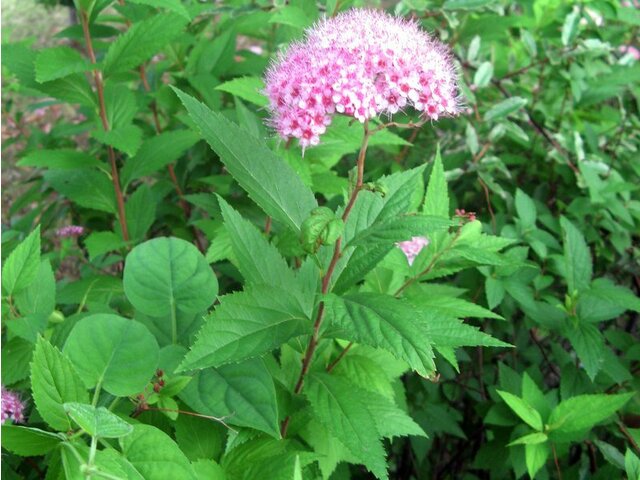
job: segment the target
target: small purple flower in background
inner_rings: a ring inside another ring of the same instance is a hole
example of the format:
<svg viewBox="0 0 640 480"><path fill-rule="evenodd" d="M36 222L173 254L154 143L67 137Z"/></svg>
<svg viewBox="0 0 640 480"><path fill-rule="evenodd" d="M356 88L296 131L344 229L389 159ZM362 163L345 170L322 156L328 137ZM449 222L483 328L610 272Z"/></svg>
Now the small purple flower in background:
<svg viewBox="0 0 640 480"><path fill-rule="evenodd" d="M355 9L320 22L307 32L304 41L291 45L269 68L266 75L266 93L270 101L271 123L283 139L297 138L303 148L317 144L336 113L354 117L361 122L379 115L392 115L409 106L420 112L423 119L437 120L444 116L452 116L459 113L456 76L452 58L445 46L422 30L417 23L374 10Z"/></svg>
<svg viewBox="0 0 640 480"><path fill-rule="evenodd" d="M59 228L56 233L58 237L64 238L81 236L85 231L84 227L80 226L72 225Z"/></svg>
<svg viewBox="0 0 640 480"><path fill-rule="evenodd" d="M428 238L421 236L416 236L411 239L412 240L395 243L402 251L405 255L410 266L412 265L415 259L423 249L429 245L430 241Z"/></svg>
<svg viewBox="0 0 640 480"><path fill-rule="evenodd" d="M0 423L4 424L6 420L10 419L15 423L22 423L24 420L24 404L17 393L8 390L3 386L1 386L1 398L0 419Z"/></svg>

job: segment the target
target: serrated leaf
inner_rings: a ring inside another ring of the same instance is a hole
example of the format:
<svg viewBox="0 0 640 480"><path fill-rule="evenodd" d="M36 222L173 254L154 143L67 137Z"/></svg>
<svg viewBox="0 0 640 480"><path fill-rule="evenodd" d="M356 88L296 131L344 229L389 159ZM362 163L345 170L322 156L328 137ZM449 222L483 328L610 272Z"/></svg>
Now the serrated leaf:
<svg viewBox="0 0 640 480"><path fill-rule="evenodd" d="M435 371L434 356L429 337L420 329L416 328L415 319L419 314L417 308L408 303L389 296L371 293L361 293L339 297L332 295L328 296L325 301L325 310L327 314L327 320L333 327L338 329L340 337L353 341L385 349L406 362L421 375L428 376Z"/></svg>
<svg viewBox="0 0 640 480"><path fill-rule="evenodd" d="M295 288L297 284L295 276L275 246L269 243L265 236L250 222L246 220L219 195L218 200L225 223L225 227L230 237L231 246L240 271L247 284L262 284L275 285L285 289Z"/></svg>
<svg viewBox="0 0 640 480"><path fill-rule="evenodd" d="M188 21L182 16L171 13L156 14L150 18L134 24L122 35L118 37L116 41L111 44L105 56L103 64L103 71L106 76L129 70L148 60L162 48L178 36Z"/></svg>
<svg viewBox="0 0 640 480"><path fill-rule="evenodd" d="M206 369L196 374L193 379L179 395L180 399L198 413L220 417L226 417L225 421L232 425L252 428L266 433L276 438L280 438L278 419L278 410L275 387L271 376L262 359L254 358L238 364L225 365L216 369Z"/></svg>
<svg viewBox="0 0 640 480"><path fill-rule="evenodd" d="M174 441L167 434L155 427L148 425L139 424L134 426L133 432L120 440L123 454L144 480L171 479L197 480L190 462Z"/></svg>
<svg viewBox="0 0 640 480"><path fill-rule="evenodd" d="M554 408L548 421L551 440L560 442L577 441L596 425L606 420L622 407L634 396L633 392L629 393L613 395L597 394L579 395L563 401Z"/></svg>
<svg viewBox="0 0 640 480"><path fill-rule="evenodd" d="M358 246L363 245L372 246L378 244L385 244L390 245L396 242L407 240L416 235L427 235L445 229L451 225L450 220L434 215L417 215L402 215L379 222L374 223L372 226L359 232L349 241L347 246Z"/></svg>
<svg viewBox="0 0 640 480"><path fill-rule="evenodd" d="M113 185L105 173L96 170L78 169L68 170L52 170L45 172L44 176L45 180L49 182L54 189L80 206L109 213L116 213L116 203Z"/></svg>
<svg viewBox="0 0 640 480"><path fill-rule="evenodd" d="M67 46L61 46L44 49L39 52L35 62L36 81L41 83L57 79L75 73L83 72L90 69L90 64L82 55L79 51Z"/></svg>
<svg viewBox="0 0 640 480"><path fill-rule="evenodd" d="M593 270L591 255L584 237L578 229L568 220L564 217L560 217L560 224L562 228L563 237L565 277L570 294L577 290L578 292L588 288L592 278Z"/></svg>
<svg viewBox="0 0 640 480"><path fill-rule="evenodd" d="M537 473L545 464L550 453L550 448L547 442L543 443L529 444L525 444L525 462L530 478L535 478Z"/></svg>
<svg viewBox="0 0 640 480"><path fill-rule="evenodd" d="M131 181L154 173L167 165L172 163L179 159L183 154L199 140L199 135L190 130L174 130L159 134L144 140L135 155L127 160L121 172L121 179L124 186L128 185Z"/></svg>
<svg viewBox="0 0 640 480"><path fill-rule="evenodd" d="M507 446L522 445L528 445L532 444L533 445L546 442L548 439L547 435L541 432L535 432L521 437L509 443Z"/></svg>
<svg viewBox="0 0 640 480"><path fill-rule="evenodd" d="M63 439L56 434L38 429L13 425L2 425L1 429L2 433L2 448L17 455L27 457L37 456L46 454L55 448Z"/></svg>
<svg viewBox="0 0 640 480"><path fill-rule="evenodd" d="M302 304L295 291L288 291L276 286L266 285L256 285L241 292L223 297L221 303L209 318L199 333L196 341L180 366L178 371L216 367L258 356L275 349L296 336L311 333L311 321L304 312Z"/></svg>
<svg viewBox="0 0 640 480"><path fill-rule="evenodd" d="M104 407L97 407L86 404L74 402L64 403L64 409L72 420L86 432L92 436L100 438L119 438L130 434L133 430L132 426Z"/></svg>
<svg viewBox="0 0 640 480"><path fill-rule="evenodd" d="M106 131L101 128L94 130L91 134L92 137L105 145L110 146L125 153L130 156L134 156L141 146L142 140L142 130L135 125L122 125Z"/></svg>
<svg viewBox="0 0 640 480"><path fill-rule="evenodd" d="M537 215L535 203L529 196L520 189L516 189L515 202L516 211L520 220L522 228L525 230L534 228Z"/></svg>
<svg viewBox="0 0 640 480"><path fill-rule="evenodd" d="M162 8L173 12L184 17L187 21L191 21L191 16L189 12L181 2L181 0L127 0L128 3L145 5L151 6L155 8Z"/></svg>
<svg viewBox="0 0 640 480"><path fill-rule="evenodd" d="M492 79L494 70L492 62L485 61L479 66L474 76L473 82L477 88L482 88L488 85Z"/></svg>
<svg viewBox="0 0 640 480"><path fill-rule="evenodd" d="M72 362L46 340L40 336L36 343L31 368L31 387L34 401L41 416L50 427L59 431L68 431L71 427L63 406L67 402L77 402L84 403L88 402L88 395L85 385L73 366Z"/></svg>
<svg viewBox="0 0 640 480"><path fill-rule="evenodd" d="M339 440L348 448L358 461L365 465L378 479L388 479L385 452L379 439L380 434L377 430L376 423L363 398L352 389L348 381L328 374L314 373L309 376L305 394L317 419Z"/></svg>
<svg viewBox="0 0 640 480"><path fill-rule="evenodd" d="M97 167L105 166L96 157L81 151L69 149L56 149L54 150L40 149L31 152L20 160L18 161L17 165L23 167L30 167L56 169L75 169Z"/></svg>
<svg viewBox="0 0 640 480"><path fill-rule="evenodd" d="M435 158L434 163L428 184L425 198L423 206L423 214L442 217L448 219L449 217L449 199L446 180L440 153L439 145L438 145Z"/></svg>
<svg viewBox="0 0 640 480"><path fill-rule="evenodd" d="M505 391L497 390L497 392L512 410L527 424L537 431L543 430L543 422L539 413L530 405L525 400Z"/></svg>
<svg viewBox="0 0 640 480"><path fill-rule="evenodd" d="M28 235L9 255L2 268L2 286L7 295L12 295L24 289L34 280L40 266L40 226L38 225L35 230Z"/></svg>
<svg viewBox="0 0 640 480"><path fill-rule="evenodd" d="M141 184L133 194L128 197L125 205L126 217L130 239L134 241L140 241L146 236L147 232L151 227L155 219L156 213L156 202L150 187L146 184Z"/></svg>
<svg viewBox="0 0 640 480"><path fill-rule="evenodd" d="M502 119L518 111L528 103L526 99L521 97L512 97L505 100L490 108L485 114L484 117L485 121L494 121Z"/></svg>
<svg viewBox="0 0 640 480"><path fill-rule="evenodd" d="M65 344L64 352L72 362L87 387L91 388L99 384L108 392L117 396L133 395L143 391L153 375L158 363L158 346L155 339L145 327L136 321L110 314L95 314L85 317L76 323Z"/></svg>
<svg viewBox="0 0 640 480"><path fill-rule="evenodd" d="M436 312L445 315L462 319L470 317L482 318L504 319L501 316L480 306L460 298L445 296L431 296L425 295L418 289L415 294L409 294L413 304Z"/></svg>
<svg viewBox="0 0 640 480"><path fill-rule="evenodd" d="M563 333L570 341L577 354L580 361L592 382L603 365L606 347L603 336L595 326L584 322L580 322L574 328L570 325L565 326Z"/></svg>
<svg viewBox="0 0 640 480"><path fill-rule="evenodd" d="M491 5L497 1L495 0L445 0L443 7L446 10L474 10L483 8Z"/></svg>
<svg viewBox="0 0 640 480"><path fill-rule="evenodd" d="M150 240L134 248L128 256L125 264L123 284L127 297L136 309L147 315L158 317L169 315L175 319L177 312L193 313L205 310L212 304L218 292L218 281L204 258L194 245L180 239L169 237L163 237ZM174 343L178 340L174 334Z"/></svg>
<svg viewBox="0 0 640 480"><path fill-rule="evenodd" d="M267 98L263 93L265 86L263 80L259 77L239 77L225 82L215 87L216 90L224 91L256 105L260 107L264 107L268 105L269 102Z"/></svg>
<svg viewBox="0 0 640 480"><path fill-rule="evenodd" d="M227 432L226 428L220 424L215 423L207 419L181 414L175 423L176 441L184 453L190 460L218 458L223 450Z"/></svg>
<svg viewBox="0 0 640 480"><path fill-rule="evenodd" d="M416 318L420 325L420 328L436 347L451 347L455 348L464 346L507 347L512 346L481 331L477 327L466 324L456 318L440 314L433 311L416 308L421 313Z"/></svg>
<svg viewBox="0 0 640 480"><path fill-rule="evenodd" d="M103 232L93 232L83 241L88 251L90 260L93 260L100 255L126 247L126 243L116 233L108 231Z"/></svg>
<svg viewBox="0 0 640 480"><path fill-rule="evenodd" d="M391 438L405 436L417 436L428 437L423 429L405 412L395 405L393 401L375 393L369 394L361 395L362 398L366 398L366 407L369 411L374 419L376 425L376 429L379 435L386 438Z"/></svg>
<svg viewBox="0 0 640 480"><path fill-rule="evenodd" d="M47 318L54 311L56 302L55 300L56 290L55 277L49 260L42 260L36 274L36 278L24 289L15 295L15 302L22 316L41 316Z"/></svg>
<svg viewBox="0 0 640 480"><path fill-rule="evenodd" d="M250 196L267 214L298 232L302 223L317 204L312 192L301 180L289 165L271 151L266 145L256 138L245 134L241 128L180 90L174 89L192 118L211 147L219 156L229 171Z"/></svg>

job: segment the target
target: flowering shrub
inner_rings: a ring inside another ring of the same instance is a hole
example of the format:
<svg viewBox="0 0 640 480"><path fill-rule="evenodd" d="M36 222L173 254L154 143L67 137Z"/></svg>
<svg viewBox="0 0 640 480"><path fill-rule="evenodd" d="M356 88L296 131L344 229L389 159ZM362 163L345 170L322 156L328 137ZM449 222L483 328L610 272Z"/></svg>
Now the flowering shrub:
<svg viewBox="0 0 640 480"><path fill-rule="evenodd" d="M3 216L2 319L2 473L9 478L177 480L218 479L639 478L640 444L638 252L637 81L640 75L632 40L639 17L635 4L456 0L395 2L386 10L363 0L197 2L193 0L75 0L76 23L60 31L47 47L35 48L27 41L3 44L5 101L4 150L11 173Z"/></svg>

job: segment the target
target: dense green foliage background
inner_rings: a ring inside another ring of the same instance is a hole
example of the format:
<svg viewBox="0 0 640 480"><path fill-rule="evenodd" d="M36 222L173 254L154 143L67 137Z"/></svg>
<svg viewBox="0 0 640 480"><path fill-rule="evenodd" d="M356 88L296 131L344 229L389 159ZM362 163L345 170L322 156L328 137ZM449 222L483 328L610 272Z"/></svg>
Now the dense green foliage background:
<svg viewBox="0 0 640 480"><path fill-rule="evenodd" d="M3 177L2 258L2 384L26 400L26 425L2 425L2 475L11 478L255 479L388 478L640 478L640 323L638 108L640 68L636 46L640 14L633 2L599 1L406 0L398 2L225 0L216 4L191 0L76 0L78 23L58 31L43 47L3 37ZM351 223L339 227L347 246L331 296L318 295L334 247L326 228L354 189L353 172L363 134L361 124L337 117L319 146L302 153L296 145L284 146L267 127L262 76L271 58L317 19L356 6L370 6L413 18L452 48L459 70L465 114L416 129L387 129L371 137L362 192ZM304 391L294 388L320 303L328 312ZM394 242L424 234L432 241L410 268ZM81 237L61 237L58 228L71 224L85 228ZM316 205L325 206L320 223L308 222ZM474 211L479 222L459 214Z"/></svg>

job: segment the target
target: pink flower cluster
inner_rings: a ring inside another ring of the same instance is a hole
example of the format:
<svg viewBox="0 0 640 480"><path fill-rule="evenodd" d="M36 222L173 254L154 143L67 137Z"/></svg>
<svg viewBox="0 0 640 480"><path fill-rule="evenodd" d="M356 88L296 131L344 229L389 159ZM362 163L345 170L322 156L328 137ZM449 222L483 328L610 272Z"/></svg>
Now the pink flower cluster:
<svg viewBox="0 0 640 480"><path fill-rule="evenodd" d="M423 249L428 246L430 242L428 238L421 236L414 236L411 240L407 241L399 242L396 244L402 251L405 255L410 266L412 265L415 259Z"/></svg>
<svg viewBox="0 0 640 480"><path fill-rule="evenodd" d="M273 126L284 139L297 138L302 147L317 145L335 113L353 117L362 122L378 115L391 115L408 106L422 113L423 118L435 120L441 117L458 113L456 74L450 54L445 46L422 30L417 23L374 10L355 9L322 21L307 32L304 41L294 44L271 65L266 74L266 93L269 99Z"/></svg>
<svg viewBox="0 0 640 480"><path fill-rule="evenodd" d="M10 419L15 423L22 423L24 420L24 404L17 393L8 390L3 386L1 386L0 403L1 403L0 414L0 423L4 424L6 420Z"/></svg>
<svg viewBox="0 0 640 480"><path fill-rule="evenodd" d="M58 237L64 238L71 237L77 237L82 235L85 231L84 227L80 226L72 225L59 228L56 233Z"/></svg>

